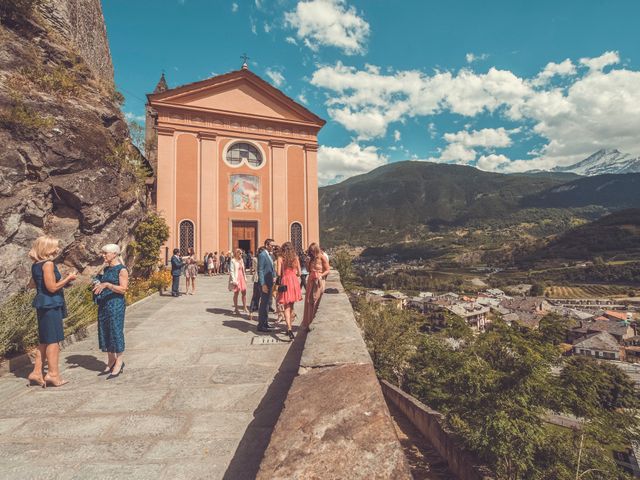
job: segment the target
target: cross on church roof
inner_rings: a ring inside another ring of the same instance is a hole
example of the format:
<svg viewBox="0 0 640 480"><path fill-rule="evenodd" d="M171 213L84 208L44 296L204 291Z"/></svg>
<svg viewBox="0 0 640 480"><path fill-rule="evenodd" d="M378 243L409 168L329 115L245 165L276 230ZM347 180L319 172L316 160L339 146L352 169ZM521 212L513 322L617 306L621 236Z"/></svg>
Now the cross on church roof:
<svg viewBox="0 0 640 480"><path fill-rule="evenodd" d="M243 63L242 68L243 70L247 70L248 69L248 65L247 61L251 58L249 57L248 57L246 53L242 53L244 54L239 57L243 59Z"/></svg>

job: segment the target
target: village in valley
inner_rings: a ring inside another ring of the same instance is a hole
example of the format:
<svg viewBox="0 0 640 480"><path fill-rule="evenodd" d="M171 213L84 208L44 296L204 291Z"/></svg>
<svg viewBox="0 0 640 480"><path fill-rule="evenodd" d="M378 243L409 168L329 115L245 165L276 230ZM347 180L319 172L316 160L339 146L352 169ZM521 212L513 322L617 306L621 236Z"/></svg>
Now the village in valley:
<svg viewBox="0 0 640 480"><path fill-rule="evenodd" d="M524 328L537 329L541 319L550 314L569 319L574 326L567 330L566 342L563 346L566 353L584 355L600 359L638 363L640 359L640 336L637 331L636 322L640 315L640 298L632 298L621 301L610 298L594 298L566 299L529 296L532 285L520 284L507 289L489 288L472 296L450 292L439 293L429 292L420 292L414 297L399 291L367 290L365 294L367 300L376 303L390 304L399 309L411 309L429 317L435 329L445 327L446 313L461 318L475 332L484 332L495 319L499 318L509 325L518 325ZM640 387L640 365L638 365L637 383Z"/></svg>

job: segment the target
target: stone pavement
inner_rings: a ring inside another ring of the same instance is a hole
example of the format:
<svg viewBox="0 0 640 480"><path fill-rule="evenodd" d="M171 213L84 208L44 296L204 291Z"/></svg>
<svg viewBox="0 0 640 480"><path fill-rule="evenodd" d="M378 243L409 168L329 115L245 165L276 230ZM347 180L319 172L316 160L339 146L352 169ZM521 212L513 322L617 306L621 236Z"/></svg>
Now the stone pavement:
<svg viewBox="0 0 640 480"><path fill-rule="evenodd" d="M99 351L95 334L68 347L61 354L61 369L69 384L59 388L26 387L28 370L11 373L0 378L0 479L234 479L254 478L290 385L297 372L304 339L302 335L292 343L286 342L283 334L256 334L255 322L249 323L246 317L232 315L232 294L227 291L227 276L197 278L197 294L179 297L158 296L128 310L125 325L125 371L120 377L108 381L97 375L105 366L103 353ZM297 323L303 316L300 302Z"/></svg>

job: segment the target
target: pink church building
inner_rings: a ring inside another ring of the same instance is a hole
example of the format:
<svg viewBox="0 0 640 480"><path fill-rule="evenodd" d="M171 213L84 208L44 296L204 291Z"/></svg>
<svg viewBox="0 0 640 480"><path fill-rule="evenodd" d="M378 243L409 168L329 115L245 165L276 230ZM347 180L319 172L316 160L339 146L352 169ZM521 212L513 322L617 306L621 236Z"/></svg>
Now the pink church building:
<svg viewBox="0 0 640 480"><path fill-rule="evenodd" d="M255 252L265 238L274 238L277 244L290 240L299 249L319 240L317 163L317 134L326 122L249 70L246 65L240 70L174 88L168 88L163 74L154 92L148 95L146 123L146 151L155 175L152 195L158 212L165 218L170 230L170 237L162 254L168 256L173 248L179 248L183 253L192 246L200 258L205 252L226 251L237 248Z"/></svg>

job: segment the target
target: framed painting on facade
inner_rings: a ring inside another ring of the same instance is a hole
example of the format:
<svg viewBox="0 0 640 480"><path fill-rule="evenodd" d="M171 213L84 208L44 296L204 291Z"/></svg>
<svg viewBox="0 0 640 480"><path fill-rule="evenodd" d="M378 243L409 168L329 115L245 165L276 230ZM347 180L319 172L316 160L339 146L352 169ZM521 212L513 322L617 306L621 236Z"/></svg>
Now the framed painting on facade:
<svg viewBox="0 0 640 480"><path fill-rule="evenodd" d="M237 211L260 211L260 177L254 175L242 174L234 174L230 176L229 185L230 209Z"/></svg>

